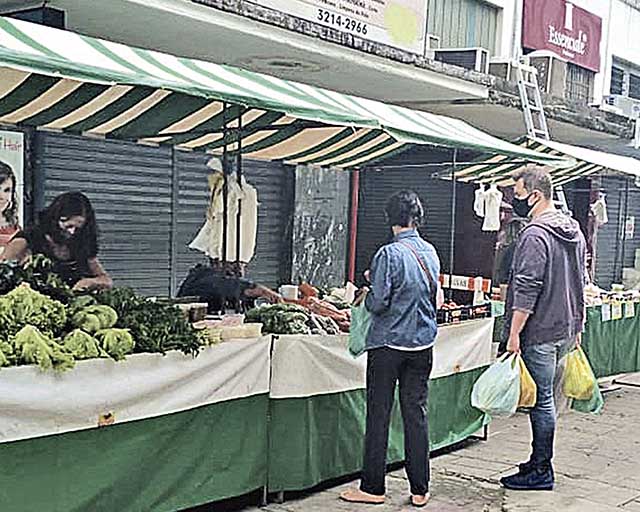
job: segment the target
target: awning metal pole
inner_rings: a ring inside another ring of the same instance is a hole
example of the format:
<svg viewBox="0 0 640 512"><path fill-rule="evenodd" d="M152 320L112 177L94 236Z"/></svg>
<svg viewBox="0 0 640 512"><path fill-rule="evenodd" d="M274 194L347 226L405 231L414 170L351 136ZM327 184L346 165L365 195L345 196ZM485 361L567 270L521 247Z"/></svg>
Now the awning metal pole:
<svg viewBox="0 0 640 512"><path fill-rule="evenodd" d="M228 142L227 135L228 135L227 116L227 111L228 105L225 101L223 104L223 230L222 234L223 238L222 243L222 262L224 266L226 266L227 260L227 249L228 227L228 201L229 197L228 180L228 164L228 150L227 146Z"/></svg>
<svg viewBox="0 0 640 512"><path fill-rule="evenodd" d="M451 185L452 183L452 201L450 213L450 243L449 266L449 287L447 295L449 300L452 300L453 296L453 285L452 281L454 268L455 248L455 236L456 214L457 184L456 170L457 168L457 149L454 147L452 158Z"/></svg>
<svg viewBox="0 0 640 512"><path fill-rule="evenodd" d="M629 191L630 181L631 180L627 179L625 189L625 206L623 223L624 229L622 239L621 269L621 272L624 274L626 250L626 243L627 237L626 228L628 217L629 209L628 211L629 201Z"/></svg>
<svg viewBox="0 0 640 512"><path fill-rule="evenodd" d="M243 108L238 119L237 140L236 168L237 184L241 191L242 189L242 179L243 175L242 162L242 117L244 110ZM241 228L242 206L242 196L239 196L237 202L236 229L236 261L237 267L236 271L240 271L241 247Z"/></svg>

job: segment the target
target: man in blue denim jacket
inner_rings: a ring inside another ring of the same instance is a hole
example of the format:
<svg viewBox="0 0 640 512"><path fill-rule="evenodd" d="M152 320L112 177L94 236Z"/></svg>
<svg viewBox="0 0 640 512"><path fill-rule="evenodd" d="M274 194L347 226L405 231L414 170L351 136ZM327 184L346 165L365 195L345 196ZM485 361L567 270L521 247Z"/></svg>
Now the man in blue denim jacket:
<svg viewBox="0 0 640 512"><path fill-rule="evenodd" d="M365 305L372 314L372 321L366 343L367 357L367 412L364 461L360 488L347 490L341 496L342 500L368 504L384 503L385 496L385 473L390 417L397 382L399 382L401 410L404 424L406 468L411 490L411 504L420 507L425 506L429 499L429 452L427 410L428 383L433 361L432 349L437 333L436 310L441 299L438 284L441 263L433 246L421 238L417 230L423 218L423 208L417 195L412 192L401 192L391 197L386 208L388 220L395 236L394 242L381 248L374 258L370 274L371 288L367 295Z"/></svg>
<svg viewBox="0 0 640 512"><path fill-rule="evenodd" d="M556 418L556 401L562 378L561 363L564 356L580 342L585 320L584 288L586 281L586 242L576 221L555 209L552 199L552 181L545 168L530 166L514 176L515 186L514 212L521 216L530 216L533 220L521 231L513 261L506 304L505 333L508 339L507 350L513 353L521 353L525 363L537 386L537 401L530 413L532 436L532 451L529 461L520 465L517 473L501 480L504 487L515 490L551 490L554 486L554 475L552 464Z"/></svg>

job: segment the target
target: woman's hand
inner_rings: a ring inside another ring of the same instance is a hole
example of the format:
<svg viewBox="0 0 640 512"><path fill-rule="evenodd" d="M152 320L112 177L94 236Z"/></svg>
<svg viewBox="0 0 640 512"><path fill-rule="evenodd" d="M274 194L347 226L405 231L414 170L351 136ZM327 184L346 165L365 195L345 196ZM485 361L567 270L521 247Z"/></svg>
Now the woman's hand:
<svg viewBox="0 0 640 512"><path fill-rule="evenodd" d="M88 291L99 287L94 278L85 278L78 281L72 288L73 291Z"/></svg>
<svg viewBox="0 0 640 512"><path fill-rule="evenodd" d="M353 306L360 306L365 300L369 291L370 291L368 287L364 287L357 291L353 304Z"/></svg>

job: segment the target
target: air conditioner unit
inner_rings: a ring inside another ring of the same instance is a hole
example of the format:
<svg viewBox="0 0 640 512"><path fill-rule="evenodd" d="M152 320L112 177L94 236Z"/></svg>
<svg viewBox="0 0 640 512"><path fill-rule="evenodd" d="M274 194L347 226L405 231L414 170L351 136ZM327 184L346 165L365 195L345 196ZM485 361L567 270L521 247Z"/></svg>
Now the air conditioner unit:
<svg viewBox="0 0 640 512"><path fill-rule="evenodd" d="M540 51L527 55L530 66L535 67L538 73L538 80L541 91L554 96L560 97L564 97L566 88L567 68L567 61L550 52Z"/></svg>
<svg viewBox="0 0 640 512"><path fill-rule="evenodd" d="M622 116L632 119L640 119L640 100L620 95L611 95L605 96L604 100L607 105L614 107L620 111Z"/></svg>
<svg viewBox="0 0 640 512"><path fill-rule="evenodd" d="M483 48L475 47L473 48L441 49L435 50L435 60L483 73L488 74L489 70L489 59L490 55L488 50Z"/></svg>
<svg viewBox="0 0 640 512"><path fill-rule="evenodd" d="M491 58L489 65L489 74L500 78L508 82L515 82L517 79L515 71L515 65L513 59L497 58Z"/></svg>

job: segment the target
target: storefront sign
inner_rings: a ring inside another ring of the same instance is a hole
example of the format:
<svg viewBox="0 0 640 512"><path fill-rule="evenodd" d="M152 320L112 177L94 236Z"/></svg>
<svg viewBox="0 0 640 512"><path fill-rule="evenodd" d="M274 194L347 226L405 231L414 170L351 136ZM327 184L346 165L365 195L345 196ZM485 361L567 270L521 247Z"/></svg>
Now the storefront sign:
<svg viewBox="0 0 640 512"><path fill-rule="evenodd" d="M24 221L23 203L24 189L24 136L21 132L5 131L0 131L0 162L7 164L11 167L17 183L16 193L18 208L18 212L21 225Z"/></svg>
<svg viewBox="0 0 640 512"><path fill-rule="evenodd" d="M263 0L252 0L252 2L284 13L333 28L366 39L398 48L414 53L423 54L425 47L425 39L427 4L426 0Z"/></svg>
<svg viewBox="0 0 640 512"><path fill-rule="evenodd" d="M523 47L534 50L550 50L573 63L596 72L600 72L600 46L602 30L602 19L594 14L565 0L524 0L523 29Z"/></svg>

